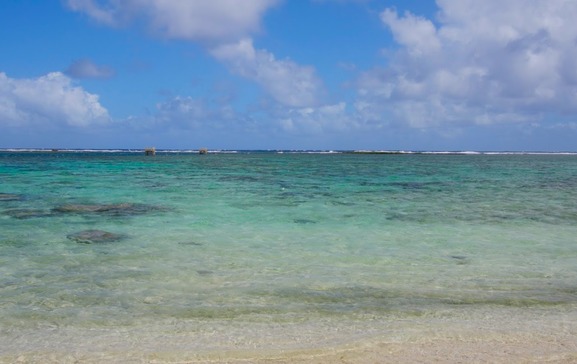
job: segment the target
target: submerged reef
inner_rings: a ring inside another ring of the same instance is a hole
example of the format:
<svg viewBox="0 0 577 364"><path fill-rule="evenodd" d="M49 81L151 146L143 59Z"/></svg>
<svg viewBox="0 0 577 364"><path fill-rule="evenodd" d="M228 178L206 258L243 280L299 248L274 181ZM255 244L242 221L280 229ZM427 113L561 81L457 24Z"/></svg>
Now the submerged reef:
<svg viewBox="0 0 577 364"><path fill-rule="evenodd" d="M79 243L89 244L98 243L106 243L118 241L123 239L126 237L123 235L114 233L101 230L94 229L90 229L81 231L67 235L68 239L75 241Z"/></svg>
<svg viewBox="0 0 577 364"><path fill-rule="evenodd" d="M5 193L0 193L0 201L18 201L23 199L22 195L17 194Z"/></svg>
<svg viewBox="0 0 577 364"><path fill-rule="evenodd" d="M44 217L48 217L53 214L49 211L38 209L11 209L3 212L3 214L13 218L20 219L24 219Z"/></svg>
<svg viewBox="0 0 577 364"><path fill-rule="evenodd" d="M68 214L93 214L115 216L122 216L141 215L157 211L164 211L165 209L161 207L146 204L128 203L120 203L116 204L67 204L55 207L51 210L55 213Z"/></svg>

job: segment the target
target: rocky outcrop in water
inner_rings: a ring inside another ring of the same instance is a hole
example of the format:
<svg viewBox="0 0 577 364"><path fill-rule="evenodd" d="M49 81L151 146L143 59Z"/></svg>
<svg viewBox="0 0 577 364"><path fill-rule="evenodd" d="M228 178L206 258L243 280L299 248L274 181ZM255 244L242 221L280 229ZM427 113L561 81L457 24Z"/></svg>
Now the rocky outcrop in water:
<svg viewBox="0 0 577 364"><path fill-rule="evenodd" d="M121 240L126 237L123 235L95 229L85 230L67 235L67 238L74 241L78 243L90 244L97 243L107 243Z"/></svg>

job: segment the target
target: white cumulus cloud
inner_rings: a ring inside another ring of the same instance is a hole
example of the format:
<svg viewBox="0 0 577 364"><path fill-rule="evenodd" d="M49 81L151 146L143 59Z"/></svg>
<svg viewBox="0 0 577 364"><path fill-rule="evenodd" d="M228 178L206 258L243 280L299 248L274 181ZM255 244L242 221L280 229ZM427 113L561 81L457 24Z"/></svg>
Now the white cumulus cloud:
<svg viewBox="0 0 577 364"><path fill-rule="evenodd" d="M251 39L243 39L234 43L221 45L212 49L211 53L214 57L223 62L235 73L255 82L265 89L274 99L284 105L296 107L312 106L318 103L323 89L321 80L316 76L314 68L307 66L301 66L288 59L280 60L275 58L273 54L264 50L254 49Z"/></svg>
<svg viewBox="0 0 577 364"><path fill-rule="evenodd" d="M437 30L431 21L421 17L416 16L410 13L406 13L403 17L399 17L396 11L387 8L381 15L381 19L391 30L396 41L401 44L407 47L408 51L413 55L418 55L427 54L439 50L440 46L440 42L437 36Z"/></svg>
<svg viewBox="0 0 577 364"><path fill-rule="evenodd" d="M63 124L82 127L96 123L103 123L109 121L108 111L100 105L98 95L88 93L80 87L73 85L71 79L59 72L55 72L33 79L16 79L10 78L4 73L0 73L0 123L12 126L46 123L55 124Z"/></svg>
<svg viewBox="0 0 577 364"><path fill-rule="evenodd" d="M205 45L212 56L226 65L230 71L256 83L275 100L286 106L303 107L317 104L323 91L323 86L313 67L300 65L290 59L279 59L272 53L266 50L255 49L250 36L259 30L261 18L266 10L277 4L279 0L221 0L199 1L149 0L68 0L68 6L73 10L85 13L96 20L112 26L124 24L135 18L142 19L156 33L168 38L183 39L198 42Z"/></svg>
<svg viewBox="0 0 577 364"><path fill-rule="evenodd" d="M359 80L359 101L365 110L378 111L384 115L392 115L414 127L419 128L451 124L487 124L509 122L539 122L547 113L577 113L577 28L573 25L577 14L577 2L568 0L534 0L529 4L523 0L437 0L439 11L436 19L429 19L409 13L399 14L393 9L385 9L381 14L381 21L388 26L400 48L393 53L388 65L365 72Z"/></svg>
<svg viewBox="0 0 577 364"><path fill-rule="evenodd" d="M67 3L70 9L84 13L98 21L111 26L119 26L139 18L144 19L153 32L169 38L176 38L207 42L211 42L235 39L246 36L259 30L262 14L269 8L277 4L279 0L206 0L107 0L101 1L93 0L68 0Z"/></svg>

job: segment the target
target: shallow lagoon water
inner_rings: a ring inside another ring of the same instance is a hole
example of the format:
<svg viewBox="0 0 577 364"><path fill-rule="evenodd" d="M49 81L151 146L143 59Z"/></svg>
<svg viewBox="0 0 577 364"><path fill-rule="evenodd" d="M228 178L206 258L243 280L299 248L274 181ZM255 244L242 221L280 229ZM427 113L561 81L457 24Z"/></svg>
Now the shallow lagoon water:
<svg viewBox="0 0 577 364"><path fill-rule="evenodd" d="M577 155L497 155L253 153L208 154L174 153L146 157L138 153L2 152L0 156L0 259L0 354L8 358L22 353L82 351L103 353L136 351L219 352L234 350L265 350L311 349L378 337L400 341L445 330L507 330L547 315L573 320L577 299L577 204L574 197L577 184ZM100 230L123 236L116 242L85 244L66 237L85 230ZM534 334L558 330L554 323L531 325ZM63 206L96 206L65 212Z"/></svg>

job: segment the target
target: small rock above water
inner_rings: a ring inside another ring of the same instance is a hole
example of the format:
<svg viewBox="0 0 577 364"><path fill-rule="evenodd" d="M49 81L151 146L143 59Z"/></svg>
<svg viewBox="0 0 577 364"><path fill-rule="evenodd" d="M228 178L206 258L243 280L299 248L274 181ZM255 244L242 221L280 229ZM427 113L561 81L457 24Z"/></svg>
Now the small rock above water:
<svg viewBox="0 0 577 364"><path fill-rule="evenodd" d="M123 235L95 229L89 229L67 235L68 239L75 241L78 243L90 244L95 243L106 243L118 241L126 237Z"/></svg>

